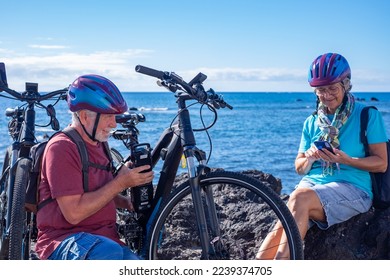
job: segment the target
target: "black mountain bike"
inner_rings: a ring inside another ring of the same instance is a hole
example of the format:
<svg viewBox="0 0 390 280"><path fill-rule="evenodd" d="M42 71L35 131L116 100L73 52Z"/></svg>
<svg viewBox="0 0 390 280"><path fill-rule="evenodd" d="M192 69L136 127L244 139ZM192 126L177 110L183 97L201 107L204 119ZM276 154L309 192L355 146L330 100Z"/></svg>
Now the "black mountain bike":
<svg viewBox="0 0 390 280"><path fill-rule="evenodd" d="M55 131L60 129L59 123L56 117L56 113L54 107L60 99L66 100L66 96L67 88L44 94L38 93L38 84L34 83L26 83L26 90L20 93L8 88L4 63L0 63L0 92L4 92L8 95L0 95L2 97L18 100L23 104L15 108L8 108L5 113L10 119L8 126L8 131L14 142L6 149L0 181L0 259L20 260L25 259L30 259L30 254L31 240L36 239L37 232L36 227L36 222L34 213L25 209L25 197L31 165L30 150L32 146L38 142L35 135L36 117L36 108L45 109L50 120L48 124L43 126L50 126ZM54 100L53 104L45 105L40 102Z"/></svg>
<svg viewBox="0 0 390 280"><path fill-rule="evenodd" d="M279 195L259 180L244 174L208 167L206 153L197 147L194 131L206 131L214 125L217 119L217 108L233 108L211 89L206 91L202 85L207 76L200 73L188 83L175 73L155 70L138 64L135 71L157 78L159 85L164 87L174 94L178 109L177 117L163 132L155 146L151 148L149 144L139 143L138 138L139 132L135 125L145 121L145 116L133 112L117 116L116 121L125 129L118 129L112 133L113 138L122 140L131 153L126 159L116 150L112 148L112 155L119 169L122 164L128 160L136 160L139 154L144 155L145 163L150 162L153 169L160 160L163 161L157 185L153 188L142 186L141 195L142 207L135 205L136 212L118 211L118 228L122 238L130 248L146 259L254 259L257 251L267 234L279 219L285 231L290 252L290 259L303 259L303 247L297 226L288 208ZM198 129L193 129L189 110L194 103L201 104L201 109L206 108L214 114L214 120L209 126ZM178 177L178 167L184 161L188 171ZM136 187L126 191L128 195L140 196L131 192L140 187ZM182 180L178 183L174 180L181 176Z"/></svg>

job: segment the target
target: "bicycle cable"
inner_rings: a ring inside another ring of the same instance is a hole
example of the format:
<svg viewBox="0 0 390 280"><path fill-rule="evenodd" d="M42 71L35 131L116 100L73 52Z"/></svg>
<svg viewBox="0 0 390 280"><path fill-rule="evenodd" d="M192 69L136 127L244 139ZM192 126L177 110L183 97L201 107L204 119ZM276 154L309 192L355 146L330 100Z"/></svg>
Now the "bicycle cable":
<svg viewBox="0 0 390 280"><path fill-rule="evenodd" d="M200 132L205 131L209 144L209 151L206 163L208 163L211 157L211 156L213 149L212 140L210 135L208 131L210 129L214 126L218 118L218 115L216 109L211 105L207 103L202 103L198 101L195 102L186 106L186 108L179 111L172 120L170 126L172 128L181 111L183 110L187 110L188 108L198 104L200 104L199 113L199 117L201 122L204 128L192 129L195 132ZM205 105L206 105L209 110L214 113L214 119L210 125L206 126L203 116L202 112ZM173 130L173 134L174 132L181 140L181 136Z"/></svg>

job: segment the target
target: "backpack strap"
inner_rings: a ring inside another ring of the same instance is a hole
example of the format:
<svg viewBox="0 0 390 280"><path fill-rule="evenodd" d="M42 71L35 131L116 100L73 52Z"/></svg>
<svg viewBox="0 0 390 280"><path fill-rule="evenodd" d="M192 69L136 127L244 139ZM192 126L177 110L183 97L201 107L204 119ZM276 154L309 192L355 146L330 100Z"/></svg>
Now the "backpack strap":
<svg viewBox="0 0 390 280"><path fill-rule="evenodd" d="M367 136L368 117L368 112L370 108L377 109L375 106L367 106L362 109L360 119L361 130L360 131L360 139L364 146L366 156L369 156L369 152Z"/></svg>
<svg viewBox="0 0 390 280"><path fill-rule="evenodd" d="M89 167L88 160L88 155L87 150L85 144L77 130L70 126L68 126L61 131L57 132L50 137L50 139L60 132L64 133L70 140L75 143L78 149L81 159L82 166L83 182L83 188L85 192L87 192L89 188L88 187L88 165ZM37 210L39 210L49 203L55 200L51 197L50 197L37 205Z"/></svg>
<svg viewBox="0 0 390 280"><path fill-rule="evenodd" d="M88 185L89 181L88 176L89 167L93 167L102 170L113 171L113 163L110 150L107 142L102 142L106 155L109 161L108 165L101 165L96 163L90 162L88 156L88 152L84 141L80 135L74 127L68 126L61 131L76 144L81 158L83 178L83 188L86 193L89 189Z"/></svg>
<svg viewBox="0 0 390 280"><path fill-rule="evenodd" d="M61 131L71 140L75 143L78 149L80 155L82 166L83 186L84 192L88 192L89 188L88 185L89 181L88 176L89 166L104 170L111 171L111 173L114 169L113 166L113 162L109 146L107 142L102 142L106 155L109 160L109 164L105 166L90 162L88 158L88 152L84 141L80 135L74 127L68 126ZM38 210L50 202L54 200L51 196L50 198L43 201L37 206ZM53 134L50 138L54 136Z"/></svg>
<svg viewBox="0 0 390 280"><path fill-rule="evenodd" d="M114 167L113 160L111 153L110 146L109 148L108 142L102 142L103 147L106 155L109 161L109 163L107 167L107 170L112 172L113 174L115 169Z"/></svg>
<svg viewBox="0 0 390 280"><path fill-rule="evenodd" d="M375 106L367 106L362 109L361 114L361 118L360 123L361 121L360 139L364 146L365 152L365 157L369 156L369 149L367 137L367 129L369 116L368 118L368 112L370 108L378 110ZM375 193L377 189L377 182L374 173L370 172L369 172L372 184L372 189L375 197Z"/></svg>
<svg viewBox="0 0 390 280"><path fill-rule="evenodd" d="M107 142L101 142L101 143L103 146L104 151L109 162L107 165L103 165L92 162L88 162L88 166L103 170L110 171L108 172L113 172L114 168L113 162L110 150Z"/></svg>
<svg viewBox="0 0 390 280"><path fill-rule="evenodd" d="M85 144L82 138L78 132L77 131L77 130L70 126L68 126L62 130L63 133L73 141L76 145L78 149L81 159L82 166L83 182L83 188L85 192L88 192L88 169L89 165L88 154Z"/></svg>

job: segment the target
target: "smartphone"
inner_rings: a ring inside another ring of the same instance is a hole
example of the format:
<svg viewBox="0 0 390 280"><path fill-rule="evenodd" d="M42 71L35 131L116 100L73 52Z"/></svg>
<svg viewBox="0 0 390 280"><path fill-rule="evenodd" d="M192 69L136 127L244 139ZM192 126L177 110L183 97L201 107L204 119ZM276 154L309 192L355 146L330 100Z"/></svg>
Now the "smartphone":
<svg viewBox="0 0 390 280"><path fill-rule="evenodd" d="M326 149L332 153L334 154L333 148L332 147L329 142L325 141L314 141L314 144L319 150Z"/></svg>

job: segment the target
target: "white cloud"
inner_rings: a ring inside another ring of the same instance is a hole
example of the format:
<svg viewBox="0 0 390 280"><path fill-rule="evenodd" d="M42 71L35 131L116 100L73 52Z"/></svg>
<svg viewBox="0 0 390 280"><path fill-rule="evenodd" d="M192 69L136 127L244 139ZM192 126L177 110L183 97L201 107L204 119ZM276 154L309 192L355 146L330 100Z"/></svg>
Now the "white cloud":
<svg viewBox="0 0 390 280"><path fill-rule="evenodd" d="M201 72L207 75L207 80L203 83L210 86L214 89L220 91L284 91L300 91L311 90L306 87L306 74L305 70L301 69L271 68L198 68L181 74L189 80L198 73Z"/></svg>
<svg viewBox="0 0 390 280"><path fill-rule="evenodd" d="M17 90L23 90L25 81L31 81L40 83L40 90L51 90L64 87L73 81L77 76L88 73L94 73L106 76L115 81L119 88L126 86L128 80L136 79L135 76L137 75L131 65L134 64L134 59L148 55L153 51L138 49L130 49L118 52L114 52L104 51L85 54L65 52L54 55L31 55L10 53L5 50L1 51L2 61L6 64L8 80L11 87Z"/></svg>
<svg viewBox="0 0 390 280"><path fill-rule="evenodd" d="M55 45L29 45L30 48L43 49L64 49L68 48L67 46Z"/></svg>
<svg viewBox="0 0 390 280"><path fill-rule="evenodd" d="M26 81L39 83L40 90L45 91L66 87L79 75L90 73L95 73L108 77L123 91L154 91L165 90L156 86L155 79L135 72L134 68L140 59L145 60L153 59L154 50L138 49L129 49L121 51L99 51L85 54L73 52L64 52L53 55L28 55L5 49L0 49L1 62L5 62L7 70L8 82L11 88L18 90L23 90ZM218 92L227 91L311 91L307 82L306 69L280 68L225 68L203 68L182 70L176 73L180 75L187 81L191 80L200 71L209 77L204 83L205 88L211 87ZM365 71L355 70L353 80L354 89L361 91L373 91L374 87L381 91L386 90L387 81L383 77L373 76ZM184 69L185 65L180 64L179 68Z"/></svg>

